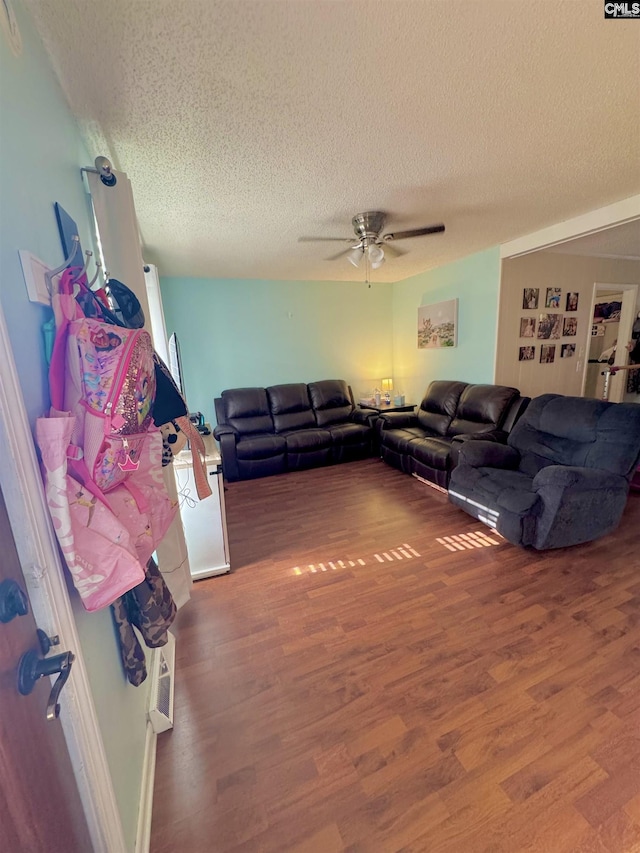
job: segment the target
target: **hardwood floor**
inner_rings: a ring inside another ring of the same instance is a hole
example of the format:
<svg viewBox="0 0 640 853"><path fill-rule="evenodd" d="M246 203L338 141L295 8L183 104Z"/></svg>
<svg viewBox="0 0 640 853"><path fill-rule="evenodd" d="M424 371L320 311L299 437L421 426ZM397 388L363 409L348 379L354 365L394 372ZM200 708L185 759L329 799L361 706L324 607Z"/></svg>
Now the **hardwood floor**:
<svg viewBox="0 0 640 853"><path fill-rule="evenodd" d="M432 489L374 460L229 485L226 495L233 573L196 583L192 601L178 615L175 730L158 738L151 853L410 853L546 851L550 853L632 853L640 849L640 495L631 495L621 527L614 535L587 545L547 553L527 552L498 539ZM483 532L499 544L472 538L443 538Z"/></svg>

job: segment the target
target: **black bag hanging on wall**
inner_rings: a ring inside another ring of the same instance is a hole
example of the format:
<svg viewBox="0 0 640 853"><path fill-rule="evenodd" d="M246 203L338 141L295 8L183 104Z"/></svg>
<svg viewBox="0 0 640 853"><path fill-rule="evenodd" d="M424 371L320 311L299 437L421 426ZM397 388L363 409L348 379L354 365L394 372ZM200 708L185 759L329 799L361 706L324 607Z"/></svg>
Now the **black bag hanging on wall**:
<svg viewBox="0 0 640 853"><path fill-rule="evenodd" d="M154 423L158 427L187 415L187 406L167 366L158 355L154 353L156 387L156 393L152 411L152 416Z"/></svg>

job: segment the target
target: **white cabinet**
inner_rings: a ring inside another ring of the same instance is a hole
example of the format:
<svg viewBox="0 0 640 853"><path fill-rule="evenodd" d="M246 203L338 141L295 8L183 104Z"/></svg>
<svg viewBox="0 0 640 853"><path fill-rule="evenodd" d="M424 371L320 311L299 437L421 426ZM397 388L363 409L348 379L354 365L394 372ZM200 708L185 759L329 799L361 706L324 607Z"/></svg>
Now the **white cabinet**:
<svg viewBox="0 0 640 853"><path fill-rule="evenodd" d="M200 501L197 495L191 454L190 450L184 450L175 457L174 464L180 509L187 547L191 576L195 580L229 572L230 566L225 511L223 482L220 453L213 436L203 436L207 454L206 461L207 476L212 490L212 495Z"/></svg>

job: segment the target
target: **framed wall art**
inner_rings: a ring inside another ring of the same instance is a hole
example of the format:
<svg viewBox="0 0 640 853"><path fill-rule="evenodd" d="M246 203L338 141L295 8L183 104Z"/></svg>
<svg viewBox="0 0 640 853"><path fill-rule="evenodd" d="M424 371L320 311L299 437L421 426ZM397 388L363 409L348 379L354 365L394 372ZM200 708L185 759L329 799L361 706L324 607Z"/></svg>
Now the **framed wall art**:
<svg viewBox="0 0 640 853"><path fill-rule="evenodd" d="M519 348L519 361L533 361L535 358L535 346L531 345L529 346L523 346Z"/></svg>
<svg viewBox="0 0 640 853"><path fill-rule="evenodd" d="M561 336L563 315L559 314L540 314L539 318L537 336L538 339L559 339Z"/></svg>
<svg viewBox="0 0 640 853"><path fill-rule="evenodd" d="M546 289L545 307L550 308L559 309L560 307L561 289L559 288L552 287Z"/></svg>
<svg viewBox="0 0 640 853"><path fill-rule="evenodd" d="M455 299L418 307L418 332L417 336L418 348L434 348L453 347L457 346L457 329L458 299Z"/></svg>
<svg viewBox="0 0 640 853"><path fill-rule="evenodd" d="M575 292L568 292L566 296L566 312L574 312L578 310L579 293Z"/></svg>
<svg viewBox="0 0 640 853"><path fill-rule="evenodd" d="M556 345L541 345L540 352L540 363L554 363L555 358Z"/></svg>
<svg viewBox="0 0 640 853"><path fill-rule="evenodd" d="M534 338L536 330L536 322L535 318L531 317L522 317L520 323L520 338Z"/></svg>

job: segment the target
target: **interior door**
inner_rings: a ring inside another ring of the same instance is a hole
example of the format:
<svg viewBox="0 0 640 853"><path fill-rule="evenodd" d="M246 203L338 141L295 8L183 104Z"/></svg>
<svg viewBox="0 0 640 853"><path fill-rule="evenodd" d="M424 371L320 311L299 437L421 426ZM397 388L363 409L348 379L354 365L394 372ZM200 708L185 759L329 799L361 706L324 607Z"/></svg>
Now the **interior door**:
<svg viewBox="0 0 640 853"><path fill-rule="evenodd" d="M29 649L38 650L38 658L42 657L36 632L37 627L31 613L27 612L0 623L0 850L42 853L87 853L92 847L63 732L59 719L47 720L46 711L52 687L49 677L38 678L30 695L20 695L17 686L17 673L20 659ZM10 579L25 593L25 585L3 497L0 489L0 584ZM0 607L0 616L7 620L10 615ZM29 609L27 596L25 606L16 606L17 611Z"/></svg>

